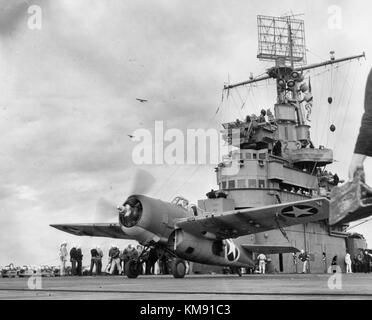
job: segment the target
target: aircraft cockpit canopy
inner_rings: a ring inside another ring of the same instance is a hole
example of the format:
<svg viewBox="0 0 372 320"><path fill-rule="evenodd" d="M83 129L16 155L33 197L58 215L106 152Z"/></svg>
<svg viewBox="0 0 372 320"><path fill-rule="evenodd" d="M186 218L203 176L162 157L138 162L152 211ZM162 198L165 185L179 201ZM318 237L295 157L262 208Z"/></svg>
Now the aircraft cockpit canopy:
<svg viewBox="0 0 372 320"><path fill-rule="evenodd" d="M195 216L199 216L197 215L203 211L194 204L190 204L188 200L180 196L176 196L171 202L173 204L181 207L188 211L191 215Z"/></svg>
<svg viewBox="0 0 372 320"><path fill-rule="evenodd" d="M171 203L182 207L186 209L188 209L189 205L189 201L186 199L180 196L176 196L171 202Z"/></svg>

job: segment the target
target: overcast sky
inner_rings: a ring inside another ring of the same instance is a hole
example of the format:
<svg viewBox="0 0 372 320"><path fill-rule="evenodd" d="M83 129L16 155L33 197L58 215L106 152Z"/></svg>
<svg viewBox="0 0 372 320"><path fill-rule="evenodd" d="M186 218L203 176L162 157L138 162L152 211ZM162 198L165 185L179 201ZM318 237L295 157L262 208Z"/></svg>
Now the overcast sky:
<svg viewBox="0 0 372 320"><path fill-rule="evenodd" d="M315 98L312 135L315 143L335 148L335 158L338 162L331 168L345 178L359 128L362 113L365 82L371 66L369 57L372 53L370 37L372 3L368 1L279 1L237 1L188 1L166 0L98 1L88 0L18 1L0 1L0 147L0 264L57 264L59 243L64 240L71 244L81 244L87 257L90 245L98 244L105 249L111 242L122 246L128 242L105 239L77 238L50 228L51 223L93 222L103 218L97 213L111 203L113 207L126 199L136 167L131 158L134 142L126 135L141 127L153 130L155 120L164 120L166 128L220 128L220 123L273 106L275 93L269 83L257 88L253 94L246 91L234 92L215 117L215 112L221 101L221 89L228 79L232 82L248 79L250 72L261 75L269 64L257 61L257 39L256 16L260 14L279 16L289 12L304 14L309 64L328 58L330 50L335 50L338 57L366 52L368 60L346 65L332 73L339 80L331 87L330 72L321 75L313 74L312 83ZM167 200L179 193L195 202L216 184L213 166L152 166L148 168L157 180L149 194ZM42 11L42 30L31 30L28 26L28 7L33 4L39 5ZM342 26L338 29L329 28L329 6L335 4L342 9ZM354 230L363 233L372 244L372 221ZM366 163L367 180L372 186L372 161ZM328 134L329 123L335 123L337 129L334 134ZM329 95L336 100L330 110L326 100ZM239 95L247 102L242 111ZM147 103L139 103L136 98L149 99Z"/></svg>

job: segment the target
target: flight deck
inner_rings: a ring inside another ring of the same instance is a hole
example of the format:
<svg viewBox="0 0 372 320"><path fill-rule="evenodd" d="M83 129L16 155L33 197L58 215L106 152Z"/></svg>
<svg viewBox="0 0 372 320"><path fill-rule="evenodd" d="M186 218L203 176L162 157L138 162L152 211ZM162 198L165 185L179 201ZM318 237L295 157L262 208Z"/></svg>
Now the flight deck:
<svg viewBox="0 0 372 320"><path fill-rule="evenodd" d="M25 300L44 299L68 299L80 300L95 299L104 300L108 299L123 300L253 300L336 300L341 299L372 300L372 281L371 274L337 274L338 278L336 282L330 280L331 274L298 274L244 275L240 278L236 275L189 275L182 279L175 279L170 275L142 276L136 279L130 279L120 276L66 277L41 278L41 288L33 290L28 288L28 278L0 278L0 299L20 299Z"/></svg>

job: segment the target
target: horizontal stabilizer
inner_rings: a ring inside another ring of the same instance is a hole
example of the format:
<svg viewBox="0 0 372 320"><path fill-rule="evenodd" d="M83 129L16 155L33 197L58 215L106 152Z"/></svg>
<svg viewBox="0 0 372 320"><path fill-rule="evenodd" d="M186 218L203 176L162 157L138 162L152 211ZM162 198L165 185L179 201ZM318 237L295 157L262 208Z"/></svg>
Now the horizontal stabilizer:
<svg viewBox="0 0 372 320"><path fill-rule="evenodd" d="M272 246L266 245L252 245L244 244L242 245L241 245L244 249L251 252L269 254L289 253L295 253L301 251L297 249L297 248L289 246L285 246L271 245Z"/></svg>
<svg viewBox="0 0 372 320"><path fill-rule="evenodd" d="M353 181L345 183L343 186L333 188L331 193L330 208L329 223L332 225L339 224L343 224L366 218L372 215L372 188L365 184L364 179L364 173L362 170L358 170L355 175Z"/></svg>

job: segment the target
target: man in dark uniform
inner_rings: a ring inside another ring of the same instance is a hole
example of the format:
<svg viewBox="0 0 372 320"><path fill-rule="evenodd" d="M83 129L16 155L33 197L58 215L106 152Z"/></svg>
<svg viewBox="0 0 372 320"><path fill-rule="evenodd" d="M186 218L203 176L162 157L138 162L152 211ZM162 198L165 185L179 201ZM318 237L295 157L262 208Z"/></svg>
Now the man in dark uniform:
<svg viewBox="0 0 372 320"><path fill-rule="evenodd" d="M333 179L333 184L336 186L339 184L340 180L337 174L334 174Z"/></svg>
<svg viewBox="0 0 372 320"><path fill-rule="evenodd" d="M146 266L146 274L154 274L155 264L158 259L157 251L155 248L151 248L149 252L148 261L147 259Z"/></svg>
<svg viewBox="0 0 372 320"><path fill-rule="evenodd" d="M71 271L72 275L76 275L77 273L77 251L76 246L75 246L71 248L70 253Z"/></svg>
<svg viewBox="0 0 372 320"><path fill-rule="evenodd" d="M98 252L96 248L92 248L91 251L91 262L89 274L91 277L93 274L93 270L95 266L96 274L98 273L97 271L98 267L97 263L98 257Z"/></svg>
<svg viewBox="0 0 372 320"><path fill-rule="evenodd" d="M79 247L78 245L76 254L77 266L77 274L78 276L82 276L82 264L83 256L82 251L80 245Z"/></svg>
<svg viewBox="0 0 372 320"><path fill-rule="evenodd" d="M214 199L216 198L216 194L214 190L212 188L211 191L206 194L207 198L210 199Z"/></svg>
<svg viewBox="0 0 372 320"><path fill-rule="evenodd" d="M361 125L354 152L351 163L349 169L349 180L353 180L354 174L358 168L363 168L363 164L367 156L372 157L372 69L368 76L365 92L365 96L364 105L365 111L362 118Z"/></svg>
<svg viewBox="0 0 372 320"><path fill-rule="evenodd" d="M370 264L371 258L367 250L365 250L364 253L363 262L364 268L364 272L366 273L370 273Z"/></svg>
<svg viewBox="0 0 372 320"><path fill-rule="evenodd" d="M298 257L301 262L302 260L303 266L302 274L303 273L307 273L309 271L308 266L309 256L307 252L302 249L301 252Z"/></svg>

